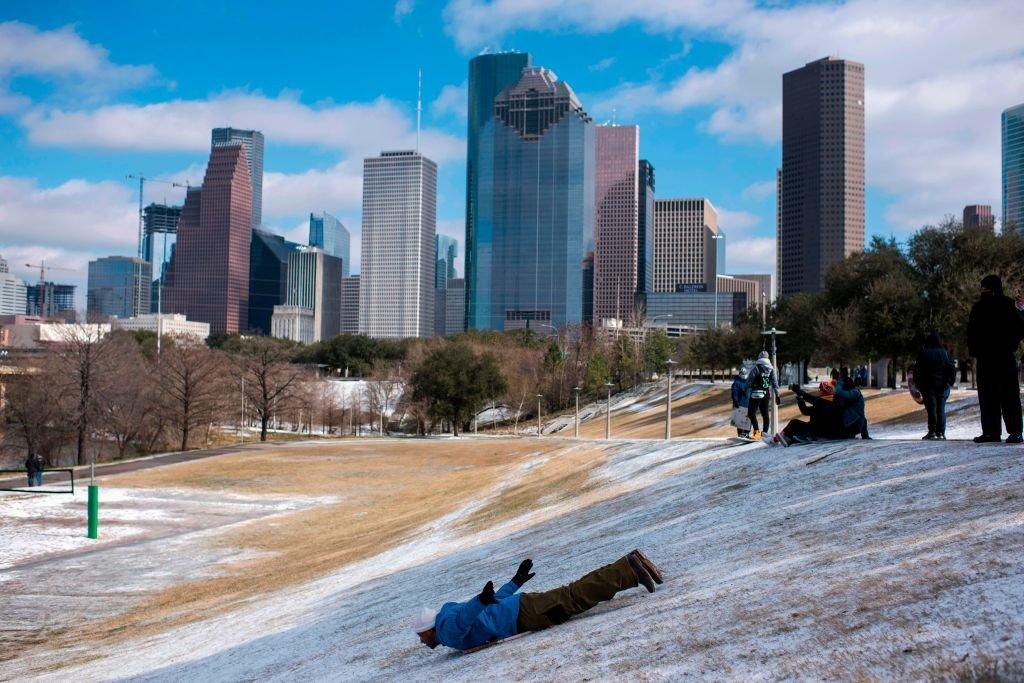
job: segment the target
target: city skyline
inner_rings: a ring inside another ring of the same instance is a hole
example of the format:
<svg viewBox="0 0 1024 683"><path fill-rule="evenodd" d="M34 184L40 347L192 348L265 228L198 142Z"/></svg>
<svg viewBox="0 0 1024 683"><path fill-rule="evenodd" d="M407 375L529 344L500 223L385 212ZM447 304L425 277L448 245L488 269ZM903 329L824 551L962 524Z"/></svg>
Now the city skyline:
<svg viewBox="0 0 1024 683"><path fill-rule="evenodd" d="M265 227L303 243L304 218L323 207L354 227L359 225L359 162L364 145L386 150L410 146L415 134L415 67L409 58L387 57L381 35L409 41L424 62L424 151L439 162L439 232L464 242L466 62L484 48L517 47L573 83L585 107L601 123L615 115L622 124L639 124L654 147L642 152L658 170L660 196L708 196L719 209L731 271L750 271L774 251L774 170L779 164L781 74L830 53L864 63L871 77L867 89L867 234L902 235L971 204L990 204L1000 213L999 113L1024 101L1020 43L1004 29L1023 13L1014 3L990 2L959 10L953 2L928 6L936 18L920 36L903 29L921 17L913 3L872 15L866 2L749 9L767 28L757 37L741 25L738 10L726 9L706 17L648 7L611 12L607 7L499 11L475 1L441 5L410 4L411 12L396 13L393 5L358 8L353 22L372 29L365 38L353 34L345 49L380 60L346 82L302 65L310 63L316 40L273 62L257 54L244 71L217 67L242 39L269 39L295 19L266 5L249 17L228 17L193 4L169 10L182 40L209 44L213 53L200 64L171 54L167 42L124 37L123 25L145 28L158 25L139 7L121 12L123 23L109 22L109 9L82 7L55 13L40 7L11 7L0 18L0 34L19 56L0 64L0 115L10 134L4 137L0 202L8 209L0 223L0 253L7 255L14 273L31 283L36 279L22 264L43 260L78 271L57 279L78 285L79 307L84 308L86 262L101 256L135 254L136 195L123 176L134 172L197 183L213 127L260 129L266 137ZM985 29L987 44L973 55L951 55L938 47L951 29ZM146 188L145 202L181 203L182 191L156 184ZM787 26L818 35L793 47L786 45ZM952 86L964 97L937 105L933 95ZM957 141L942 142L942 131L956 129ZM51 46L49 63L39 57L41 45ZM89 97L75 97L82 82L91 88ZM889 33L867 30L888 21ZM358 251L358 226L353 232L354 260ZM645 50L621 48L642 40ZM217 36L235 36L219 45Z"/></svg>

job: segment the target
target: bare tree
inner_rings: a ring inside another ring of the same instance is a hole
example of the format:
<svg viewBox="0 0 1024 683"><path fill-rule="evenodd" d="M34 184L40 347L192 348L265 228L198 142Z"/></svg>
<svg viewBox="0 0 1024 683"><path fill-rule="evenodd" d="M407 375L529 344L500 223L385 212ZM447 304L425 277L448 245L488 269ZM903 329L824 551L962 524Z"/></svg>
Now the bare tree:
<svg viewBox="0 0 1024 683"><path fill-rule="evenodd" d="M365 392L369 410L379 416L380 433L382 437L388 432L386 415L389 409L393 409L404 390L405 381L402 371L401 364L385 363L380 363L375 366L371 377L367 380Z"/></svg>
<svg viewBox="0 0 1024 683"><path fill-rule="evenodd" d="M54 358L56 365L54 379L62 388L63 394L72 404L70 419L76 434L76 460L78 465L86 465L86 443L98 411L97 397L102 393L104 384L110 380L109 371L113 346L104 339L104 333L100 328L81 325L69 325L64 328L61 341L54 345Z"/></svg>
<svg viewBox="0 0 1024 683"><path fill-rule="evenodd" d="M138 442L141 435L147 431L148 423L153 415L160 412L157 408L157 396L149 365L143 357L138 344L133 337L118 333L105 342L110 345L110 358L116 362L109 363L107 380L102 385L97 394L98 414L105 432L110 434L114 439L120 459L124 457L128 445Z"/></svg>
<svg viewBox="0 0 1024 683"><path fill-rule="evenodd" d="M169 337L164 340L163 347L156 366L163 407L176 432L180 435L180 449L187 450L191 434L199 427L214 421L225 402L226 393L223 355L191 337Z"/></svg>
<svg viewBox="0 0 1024 683"><path fill-rule="evenodd" d="M284 341L268 337L244 338L230 348L236 375L244 381L244 393L248 404L260 420L260 441L266 441L268 424L275 410L281 410L300 397L299 391L302 380L310 376L307 368L291 363L295 355L294 346Z"/></svg>
<svg viewBox="0 0 1024 683"><path fill-rule="evenodd" d="M26 449L28 455L41 454L50 464L55 464L52 456L70 435L69 424L65 410L66 402L62 400L61 388L55 380L56 374L55 362L51 356L44 356L29 363L16 364L14 373L5 380L7 385L3 407L3 419L8 424L7 437Z"/></svg>

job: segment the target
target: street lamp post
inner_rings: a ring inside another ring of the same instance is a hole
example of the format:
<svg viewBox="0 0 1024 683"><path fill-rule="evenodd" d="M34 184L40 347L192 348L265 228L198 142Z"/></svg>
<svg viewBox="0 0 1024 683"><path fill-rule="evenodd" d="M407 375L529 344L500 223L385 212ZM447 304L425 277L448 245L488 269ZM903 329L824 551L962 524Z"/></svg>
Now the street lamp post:
<svg viewBox="0 0 1024 683"><path fill-rule="evenodd" d="M777 336L786 334L786 331L777 330L774 326L771 329L763 331L761 335L770 337L771 343L771 359L772 365L776 373L776 379L778 379L777 346ZM778 406L773 400L772 405L772 426L777 432L779 428L778 419Z"/></svg>
<svg viewBox="0 0 1024 683"><path fill-rule="evenodd" d="M606 407L606 431L605 438L610 440L611 426L611 409L610 402L611 390L614 385L612 382L606 382L605 386L607 390Z"/></svg>
<svg viewBox="0 0 1024 683"><path fill-rule="evenodd" d="M574 438L579 439L579 399L582 388L578 386L573 388L575 396L575 409L574 432Z"/></svg>
<svg viewBox="0 0 1024 683"><path fill-rule="evenodd" d="M671 414L672 392L672 388L673 368L676 362L670 358L666 360L667 372L667 386L666 405L665 428L665 440L671 440Z"/></svg>
<svg viewBox="0 0 1024 683"><path fill-rule="evenodd" d="M539 439L542 435L541 418L541 402L544 394L536 393L537 403L537 415L538 437Z"/></svg>

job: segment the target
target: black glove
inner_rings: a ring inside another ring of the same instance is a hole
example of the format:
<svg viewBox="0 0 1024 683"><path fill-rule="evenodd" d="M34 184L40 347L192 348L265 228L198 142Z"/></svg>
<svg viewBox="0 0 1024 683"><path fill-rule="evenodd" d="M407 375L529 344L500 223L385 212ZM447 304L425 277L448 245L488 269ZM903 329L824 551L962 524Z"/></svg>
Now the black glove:
<svg viewBox="0 0 1024 683"><path fill-rule="evenodd" d="M780 406L781 404L781 399L779 395L776 395L775 400L776 406Z"/></svg>
<svg viewBox="0 0 1024 683"><path fill-rule="evenodd" d="M481 592L478 597L482 604L487 605L495 604L498 602L495 597L494 587L492 581L488 581Z"/></svg>
<svg viewBox="0 0 1024 683"><path fill-rule="evenodd" d="M531 571L533 564L531 559L526 559L519 565L516 575L510 580L518 586L521 587L529 580L535 576L535 573L531 573Z"/></svg>

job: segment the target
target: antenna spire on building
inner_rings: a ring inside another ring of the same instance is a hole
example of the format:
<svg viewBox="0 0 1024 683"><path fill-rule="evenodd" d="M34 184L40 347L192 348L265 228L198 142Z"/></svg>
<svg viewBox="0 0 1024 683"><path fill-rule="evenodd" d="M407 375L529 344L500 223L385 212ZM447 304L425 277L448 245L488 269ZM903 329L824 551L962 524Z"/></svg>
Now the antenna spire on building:
<svg viewBox="0 0 1024 683"><path fill-rule="evenodd" d="M421 121L422 99L422 68L418 67L418 74L417 104L416 111L416 152L419 153L420 149L420 135Z"/></svg>

